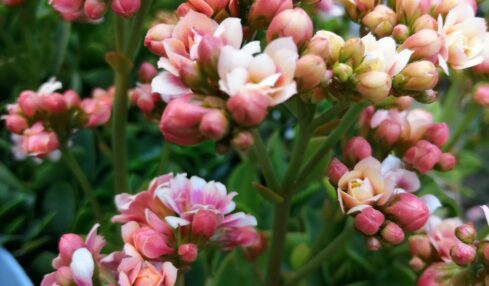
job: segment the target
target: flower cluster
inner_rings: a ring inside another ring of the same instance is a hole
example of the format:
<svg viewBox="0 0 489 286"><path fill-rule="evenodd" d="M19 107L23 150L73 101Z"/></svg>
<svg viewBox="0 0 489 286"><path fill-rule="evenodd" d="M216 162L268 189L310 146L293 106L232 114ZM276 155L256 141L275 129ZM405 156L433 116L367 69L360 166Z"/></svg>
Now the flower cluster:
<svg viewBox="0 0 489 286"><path fill-rule="evenodd" d="M152 91L150 81L157 75L157 71L155 67L149 63L145 62L140 67L138 77L138 82L135 87L129 93L129 97L132 103L140 109L149 120L154 120L158 121L161 116L164 104L159 94Z"/></svg>
<svg viewBox="0 0 489 286"><path fill-rule="evenodd" d="M225 185L215 182L207 182L197 177L187 178L186 174L167 174L154 179L147 190L134 195L120 193L115 200L119 214L111 218L113 222L123 224L121 232L124 243L123 250L104 255L99 254L106 241L96 234L97 225L91 230L84 242L80 236L73 234L66 234L61 237L59 244L60 255L52 262L56 271L45 276L42 286L67 285L91 285L103 282L110 285L118 284L123 286L138 285L155 285L174 286L178 270L185 272L196 259L199 251L212 247L227 251L237 247L242 247L249 258L253 259L262 252L265 245L264 237L255 230L256 220L253 216L240 212L234 213L235 205L233 198L237 193L227 193Z"/></svg>
<svg viewBox="0 0 489 286"><path fill-rule="evenodd" d="M89 21L91 22L101 20L106 12L109 1L103 0L50 0L49 2L58 13L67 21ZM110 3L113 12L122 17L131 17L136 13L137 13L141 5L141 0L111 0Z"/></svg>
<svg viewBox="0 0 489 286"><path fill-rule="evenodd" d="M8 114L2 117L5 121L6 126L11 132L22 136L21 143L24 153L42 158L61 147L66 145L73 131L80 128L92 128L106 123L110 119L112 103L113 92L100 89L95 89L91 98L80 99L79 95L75 92L71 90L66 91L62 94L55 91L61 88L61 83L53 79L42 85L37 92L28 90L21 93L16 103L7 106Z"/></svg>
<svg viewBox="0 0 489 286"><path fill-rule="evenodd" d="M360 122L361 128L364 136L384 153L393 151L405 162L407 166L422 173L426 173L434 168L443 171L448 171L454 168L456 164L456 159L454 155L450 153L443 153L442 149L448 140L449 134L449 129L446 123L433 122L433 117L431 113L421 109L416 109L404 110L397 107L386 109L375 109L372 105L363 111Z"/></svg>

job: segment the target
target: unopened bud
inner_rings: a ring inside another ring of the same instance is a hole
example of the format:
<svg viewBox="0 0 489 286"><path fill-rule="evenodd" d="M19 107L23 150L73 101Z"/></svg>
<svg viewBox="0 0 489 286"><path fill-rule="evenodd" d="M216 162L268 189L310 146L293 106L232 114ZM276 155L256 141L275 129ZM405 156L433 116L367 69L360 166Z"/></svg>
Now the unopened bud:
<svg viewBox="0 0 489 286"><path fill-rule="evenodd" d="M143 62L145 63L142 63L139 69L138 78L139 82L142 83L150 83L153 78L157 75L157 71L155 67L151 64L147 62Z"/></svg>
<svg viewBox="0 0 489 286"><path fill-rule="evenodd" d="M28 127L27 120L22 116L17 114L13 114L11 115L7 115L3 117L3 120L4 118L7 129L13 133L20 134Z"/></svg>
<svg viewBox="0 0 489 286"><path fill-rule="evenodd" d="M306 49L305 53L310 54L314 54L320 56L324 60L326 64L332 64L338 61L341 50L345 43L343 38L331 32L322 30L317 32L311 39Z"/></svg>
<svg viewBox="0 0 489 286"><path fill-rule="evenodd" d="M356 86L356 90L366 99L374 103L378 103L388 97L390 93L392 83L391 78L387 73L376 71L369 71L358 76L358 82Z"/></svg>
<svg viewBox="0 0 489 286"><path fill-rule="evenodd" d="M246 151L253 145L254 141L253 137L251 133L247 131L243 131L234 136L232 140L232 145L237 149L241 151Z"/></svg>
<svg viewBox="0 0 489 286"><path fill-rule="evenodd" d="M428 236L423 234L416 234L418 235L413 235L409 237L408 242L409 249L411 253L413 256L422 258L424 260L429 260L433 253L433 249L431 243L431 242Z"/></svg>
<svg viewBox="0 0 489 286"><path fill-rule="evenodd" d="M42 97L40 102L43 110L44 110L51 113L62 113L66 111L67 109L67 105L64 98L62 94L57 93L53 93Z"/></svg>
<svg viewBox="0 0 489 286"><path fill-rule="evenodd" d="M214 233L218 225L218 216L213 210L202 209L195 213L192 220L192 235L198 236L202 236L206 238L210 238Z"/></svg>
<svg viewBox="0 0 489 286"><path fill-rule="evenodd" d="M228 121L225 115L221 111L217 110L212 110L204 115L200 124L200 132L205 136L211 139L215 140L219 140L223 138L227 134L229 126Z"/></svg>
<svg viewBox="0 0 489 286"><path fill-rule="evenodd" d="M141 4L141 0L112 0L112 10L118 15L122 17L131 17L136 13L138 12Z"/></svg>
<svg viewBox="0 0 489 286"><path fill-rule="evenodd" d="M445 153L441 154L440 158L437 164L436 163L436 168L441 171L449 171L455 168L457 161L454 155L450 153Z"/></svg>
<svg viewBox="0 0 489 286"><path fill-rule="evenodd" d="M349 162L353 164L357 163L363 159L372 156L372 149L368 141L364 138L360 136L356 136L358 137L353 137L348 141L343 150L343 157Z"/></svg>
<svg viewBox="0 0 489 286"><path fill-rule="evenodd" d="M383 5L377 5L374 10L370 12L362 19L362 23L367 26L372 33L380 37L384 37L389 35L393 32L393 28L397 21L397 17L395 12L387 6Z"/></svg>
<svg viewBox="0 0 489 286"><path fill-rule="evenodd" d="M351 65L354 67L358 66L361 62L364 56L365 50L365 46L362 40L358 38L354 38L346 41L344 45L341 50L339 59L340 61Z"/></svg>
<svg viewBox="0 0 489 286"><path fill-rule="evenodd" d="M316 55L308 54L309 55L302 56L297 62L295 73L295 78L298 85L298 90L309 90L315 87L321 83L324 79L326 72L326 66L322 58Z"/></svg>
<svg viewBox="0 0 489 286"><path fill-rule="evenodd" d="M75 91L71 90L66 90L63 95L67 108L70 109L75 108L80 106L81 101L79 96Z"/></svg>
<svg viewBox="0 0 489 286"><path fill-rule="evenodd" d="M449 129L447 124L445 123L434 123L429 126L424 135L424 138L439 147L441 147L447 142L449 135Z"/></svg>
<svg viewBox="0 0 489 286"><path fill-rule="evenodd" d="M399 123L393 120L387 119L383 121L382 121L375 132L375 138L387 146L391 146L397 142L401 136L402 130L402 128Z"/></svg>
<svg viewBox="0 0 489 286"><path fill-rule="evenodd" d="M333 158L328 166L327 173L328 176L330 181L335 185L337 185L339 180L344 174L348 172L348 168L342 162L335 158Z"/></svg>
<svg viewBox="0 0 489 286"><path fill-rule="evenodd" d="M432 169L439 160L442 153L440 149L435 145L425 140L420 140L413 146L408 149L403 156L403 160L412 167L422 173L426 173Z"/></svg>
<svg viewBox="0 0 489 286"><path fill-rule="evenodd" d="M178 256L179 254L181 260L187 263L190 263L196 260L198 253L198 248L195 244L191 243L187 243L179 246L178 251Z"/></svg>
<svg viewBox="0 0 489 286"><path fill-rule="evenodd" d="M204 72L207 77L217 80L219 78L217 70L217 66L221 48L223 44L219 38L209 35L204 35L198 47L198 53L199 59L198 57L199 64L203 69Z"/></svg>
<svg viewBox="0 0 489 286"><path fill-rule="evenodd" d="M409 29L406 25L402 24L398 24L393 28L392 35L394 39L395 39L397 43L402 43L409 37L409 33L410 33Z"/></svg>
<svg viewBox="0 0 489 286"><path fill-rule="evenodd" d="M383 214L379 211L371 207L367 207L358 214L356 215L355 220L355 225L356 229L367 236L371 236L375 234L379 231L380 227L384 222L385 219Z"/></svg>
<svg viewBox="0 0 489 286"><path fill-rule="evenodd" d="M245 126L253 126L257 125L262 122L265 118L268 112L268 108L270 103L269 97L259 91L249 90L251 91L247 91L241 92L231 97L227 102L227 107L231 113L234 120L238 123Z"/></svg>
<svg viewBox="0 0 489 286"><path fill-rule="evenodd" d="M443 40L440 36L436 31L427 29L423 29L409 37L403 44L403 48L413 50L414 52L412 56L413 59L420 59L435 60L443 46Z"/></svg>
<svg viewBox="0 0 489 286"><path fill-rule="evenodd" d="M253 27L260 28L265 28L272 20L274 16L283 11L288 9L292 9L293 5L292 0L256 0L252 5L249 11L248 16L248 21Z"/></svg>
<svg viewBox="0 0 489 286"><path fill-rule="evenodd" d="M312 20L304 10L300 8L295 8L293 9L284 10L274 17L267 30L266 34L267 42L270 42L275 39L281 37L292 37L294 41L298 47L303 47L311 38L313 34L313 27Z"/></svg>
<svg viewBox="0 0 489 286"><path fill-rule="evenodd" d="M84 12L87 17L92 20L98 20L102 18L105 13L107 9L107 7L104 1L100 0L86 0L84 4Z"/></svg>
<svg viewBox="0 0 489 286"><path fill-rule="evenodd" d="M338 79L340 80L340 82L346 83L351 78L353 71L352 67L346 64L337 62L333 67L333 76Z"/></svg>
<svg viewBox="0 0 489 286"><path fill-rule="evenodd" d="M424 14L415 21L413 25L414 32L418 32L425 29L437 31L438 27L438 24L436 20L431 16L427 14Z"/></svg>
<svg viewBox="0 0 489 286"><path fill-rule="evenodd" d="M415 94L414 93L413 98L417 101L421 103L429 104L434 102L437 100L438 94L436 91L430 89L430 90L423 91Z"/></svg>
<svg viewBox="0 0 489 286"><path fill-rule="evenodd" d="M461 266L464 266L469 264L473 262L476 256L476 252L474 247L470 245L468 245L464 243L458 243L452 247L450 251L450 255L453 261L457 264Z"/></svg>
<svg viewBox="0 0 489 286"><path fill-rule="evenodd" d="M404 70L399 74L395 76L393 84L395 88L403 90L414 91L422 91L432 89L438 82L438 73L434 64L430 61L422 60L424 61L419 61L408 64Z"/></svg>
<svg viewBox="0 0 489 286"><path fill-rule="evenodd" d="M392 222L387 222L383 229L381 231L381 237L387 242L394 245L397 245L403 242L405 235L401 227L396 224Z"/></svg>
<svg viewBox="0 0 489 286"><path fill-rule="evenodd" d="M489 107L489 84L480 84L476 89L476 91L474 95L474 101L481 106L485 108Z"/></svg>
<svg viewBox="0 0 489 286"><path fill-rule="evenodd" d="M149 49L153 53L162 57L166 56L165 47L164 49L163 41L171 37L173 30L174 26L166 24L157 24L149 29L145 37L144 42L144 46Z"/></svg>
<svg viewBox="0 0 489 286"><path fill-rule="evenodd" d="M430 213L428 208L425 202L416 196L410 193L402 193L397 195L387 207L383 211L386 216L394 221L407 231L415 231L423 227L428 220Z"/></svg>
<svg viewBox="0 0 489 286"><path fill-rule="evenodd" d="M425 265L425 263L421 258L414 256L416 257L412 257L409 262L409 266L412 267L410 268L417 272L423 269Z"/></svg>
<svg viewBox="0 0 489 286"><path fill-rule="evenodd" d="M369 237L366 241L366 245L368 250L373 251L378 251L381 247L381 242L375 237Z"/></svg>
<svg viewBox="0 0 489 286"><path fill-rule="evenodd" d="M467 223L461 225L456 228L455 233L456 237L463 242L467 244L472 244L475 239L477 234L473 224L471 223Z"/></svg>

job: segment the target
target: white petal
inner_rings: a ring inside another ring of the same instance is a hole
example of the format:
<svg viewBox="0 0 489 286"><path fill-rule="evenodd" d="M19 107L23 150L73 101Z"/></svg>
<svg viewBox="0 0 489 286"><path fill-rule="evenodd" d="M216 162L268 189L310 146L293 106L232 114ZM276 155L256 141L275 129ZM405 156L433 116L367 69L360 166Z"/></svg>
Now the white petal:
<svg viewBox="0 0 489 286"><path fill-rule="evenodd" d="M160 69L164 69L174 75L177 76L179 75L179 72L177 68L170 62L168 58L162 57L161 57L157 63L157 67Z"/></svg>
<svg viewBox="0 0 489 286"><path fill-rule="evenodd" d="M431 214L438 208L442 206L441 202L439 200L436 196L430 194L428 195L422 196L421 198L426 204L429 210L430 214Z"/></svg>
<svg viewBox="0 0 489 286"><path fill-rule="evenodd" d="M160 94L163 100L167 103L176 98L181 97L191 92L190 89L186 88L181 82L179 78L175 76L168 72L162 72L154 78L151 83L152 92L155 92Z"/></svg>
<svg viewBox="0 0 489 286"><path fill-rule="evenodd" d="M168 224L171 227L175 229L181 226L185 226L190 224L190 222L189 221L182 218L177 217L173 216L167 216L166 215L165 220Z"/></svg>
<svg viewBox="0 0 489 286"><path fill-rule="evenodd" d="M486 205L482 205L481 207L484 213L486 220L486 221L489 226L489 207Z"/></svg>
<svg viewBox="0 0 489 286"><path fill-rule="evenodd" d="M298 53L298 50L296 45L292 38L293 37L281 37L283 38L278 38L269 43L266 48L264 52L268 54L274 58L274 54L281 50L288 50L296 54Z"/></svg>
<svg viewBox="0 0 489 286"><path fill-rule="evenodd" d="M393 67L392 68L389 73L392 76L396 75L399 73L405 68L409 61L411 56L414 52L414 51L407 49L403 50L397 55L397 60Z"/></svg>
<svg viewBox="0 0 489 286"><path fill-rule="evenodd" d="M277 81L280 77L281 75L280 73L276 73L276 74L271 75L267 77L257 84L260 86L271 87L273 87Z"/></svg>
<svg viewBox="0 0 489 286"><path fill-rule="evenodd" d="M256 54L261 52L261 48L260 43L259 41L253 41L251 42L250 42L241 48L241 51L245 52L251 55Z"/></svg>
<svg viewBox="0 0 489 286"><path fill-rule="evenodd" d="M347 213L349 215L355 213L360 212L368 208L373 206L367 205L358 205L350 209Z"/></svg>
<svg viewBox="0 0 489 286"><path fill-rule="evenodd" d="M399 169L402 167L402 163L400 159L392 155L390 155L386 158L385 158L381 165L381 171L382 175L385 175L388 171L392 171L398 169Z"/></svg>
<svg viewBox="0 0 489 286"><path fill-rule="evenodd" d="M79 286L92 286L92 279L94 271L94 263L92 255L88 249L84 248L81 248L76 250L73 254L72 259L70 266L75 283Z"/></svg>
<svg viewBox="0 0 489 286"><path fill-rule="evenodd" d="M246 83L248 80L248 73L246 69L244 68L236 68L226 76L227 88L229 91L229 95L232 96L236 94Z"/></svg>
<svg viewBox="0 0 489 286"><path fill-rule="evenodd" d="M62 88L62 84L59 80L58 82L55 77L51 77L48 81L40 86L37 93L40 95L48 95L53 93L57 90L61 89Z"/></svg>
<svg viewBox="0 0 489 286"><path fill-rule="evenodd" d="M438 55L438 63L439 65L445 73L447 75L449 75L449 71L447 63L445 59L440 55Z"/></svg>
<svg viewBox="0 0 489 286"><path fill-rule="evenodd" d="M237 49L239 49L241 45L243 38L243 32L241 23L241 19L230 17L232 18L227 18L223 21L221 23L218 27L214 33L214 35L224 40L226 44L230 45Z"/></svg>

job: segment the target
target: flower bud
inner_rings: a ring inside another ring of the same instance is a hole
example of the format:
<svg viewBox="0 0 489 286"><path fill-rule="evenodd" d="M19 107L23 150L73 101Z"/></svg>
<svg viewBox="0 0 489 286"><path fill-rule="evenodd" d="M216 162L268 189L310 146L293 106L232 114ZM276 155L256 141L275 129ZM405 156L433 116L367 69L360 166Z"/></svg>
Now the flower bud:
<svg viewBox="0 0 489 286"><path fill-rule="evenodd" d="M187 243L179 246L178 251L178 256L179 254L181 260L185 262L190 263L196 260L198 253L198 248L195 244L191 243Z"/></svg>
<svg viewBox="0 0 489 286"><path fill-rule="evenodd" d="M233 137L232 142L233 147L241 151L246 151L253 145L254 141L253 137L251 133L247 131L242 131L244 132L240 132Z"/></svg>
<svg viewBox="0 0 489 286"><path fill-rule="evenodd" d="M392 35L394 39L395 39L397 43L402 43L408 38L410 33L409 29L406 25L402 24L398 24L393 28Z"/></svg>
<svg viewBox="0 0 489 286"><path fill-rule="evenodd" d="M427 29L423 29L409 37L403 44L403 48L413 50L414 52L412 56L413 59L420 59L435 60L440 52L443 46L443 41L436 31Z"/></svg>
<svg viewBox="0 0 489 286"><path fill-rule="evenodd" d="M163 255L170 254L173 252L173 249L167 246L165 242L166 240L164 234L154 230L154 229L147 227L142 227L135 231L133 235L133 240L135 248L143 255L148 258L152 259L156 259Z"/></svg>
<svg viewBox="0 0 489 286"><path fill-rule="evenodd" d="M371 207L367 207L358 214L356 215L355 220L355 226L357 230L368 236L371 236L375 234L379 231L380 227L384 222L385 219L383 214L379 211Z"/></svg>
<svg viewBox="0 0 489 286"><path fill-rule="evenodd" d="M422 60L424 61L419 61L408 64L404 70L399 74L395 76L394 81L394 87L397 88L410 91L421 91L428 90L434 88L438 82L438 73L434 64L430 61Z"/></svg>
<svg viewBox="0 0 489 286"><path fill-rule="evenodd" d="M310 40L306 49L305 53L310 54L314 54L320 56L324 60L326 64L332 64L338 61L340 54L340 52L345 43L343 38L331 32L322 30L317 32Z"/></svg>
<svg viewBox="0 0 489 286"><path fill-rule="evenodd" d="M211 139L215 140L219 140L223 138L227 134L229 126L228 120L222 111L217 110L213 110L203 115L200 125L200 132L205 136Z"/></svg>
<svg viewBox="0 0 489 286"><path fill-rule="evenodd" d="M401 137L402 129L401 125L397 122L393 120L387 119L388 120L383 120L376 130L375 133L375 139L387 146L391 146L395 144L400 138Z"/></svg>
<svg viewBox="0 0 489 286"><path fill-rule="evenodd" d="M214 14L216 17L218 13L225 9L227 4L228 4L229 0L188 0L188 2L183 4L188 4L191 8L193 10L206 15L211 18ZM183 17L185 15L179 14L180 17ZM180 13L182 12L181 10Z"/></svg>
<svg viewBox="0 0 489 286"><path fill-rule="evenodd" d="M248 21L253 27L258 28L265 28L272 20L274 16L281 12L285 10L292 9L293 5L292 0L256 0L252 5L249 11L248 16Z"/></svg>
<svg viewBox="0 0 489 286"><path fill-rule="evenodd" d="M444 153L442 154L441 154L440 158L436 166L438 170L443 171L449 171L455 168L457 161L454 155L450 153Z"/></svg>
<svg viewBox="0 0 489 286"><path fill-rule="evenodd" d="M489 84L482 84L478 86L474 95L474 101L481 106L485 108L489 107Z"/></svg>
<svg viewBox="0 0 489 286"><path fill-rule="evenodd" d="M405 110L406 110L412 105L413 99L412 97L408 96L399 96L401 97L397 97L396 100L395 104L398 109L402 111Z"/></svg>
<svg viewBox="0 0 489 286"><path fill-rule="evenodd" d="M138 79L140 83L150 83L153 78L157 75L157 71L155 67L151 64L147 62L143 62L145 63L142 63L139 69L138 75Z"/></svg>
<svg viewBox="0 0 489 286"><path fill-rule="evenodd" d="M253 90L246 90L238 93L230 98L227 102L227 107L231 113L234 120L239 124L246 126L255 126L262 122L265 118L268 112L268 108L270 103L270 98L264 94L259 91Z"/></svg>
<svg viewBox="0 0 489 286"><path fill-rule="evenodd" d="M354 67L359 65L361 62L364 56L365 50L365 46L362 40L358 38L354 38L346 41L340 52L339 62L340 61L346 63Z"/></svg>
<svg viewBox="0 0 489 286"><path fill-rule="evenodd" d="M414 32L418 32L425 29L432 30L436 31L438 28L438 24L435 18L427 14L425 14L420 17L414 22L413 27Z"/></svg>
<svg viewBox="0 0 489 286"><path fill-rule="evenodd" d="M39 109L40 107L40 102L39 97L35 92L31 91L25 91L20 94L18 101L18 104L23 113L29 117L33 116Z"/></svg>
<svg viewBox="0 0 489 286"><path fill-rule="evenodd" d="M156 102L161 101L161 97L156 93L151 93L151 85L147 84L137 86L137 87L129 92L129 96L131 101L142 111L146 114L150 114L154 110Z"/></svg>
<svg viewBox="0 0 489 286"><path fill-rule="evenodd" d="M372 149L368 141L364 138L360 136L356 136L358 137L353 137L348 141L343 150L343 157L350 163L354 164L365 158L372 156Z"/></svg>
<svg viewBox="0 0 489 286"><path fill-rule="evenodd" d="M362 23L367 26L372 33L380 37L384 37L389 35L393 32L393 28L397 21L397 17L395 12L387 6L383 5L378 5L362 19Z"/></svg>
<svg viewBox="0 0 489 286"><path fill-rule="evenodd" d="M190 88L194 88L196 89L202 86L203 82L204 76L201 71L199 65L195 62L187 62L189 63L182 64L180 67L179 74L181 82L186 86Z"/></svg>
<svg viewBox="0 0 489 286"><path fill-rule="evenodd" d="M292 9L288 9L281 12L274 17L267 30L266 35L267 42L271 42L273 40L277 38L284 37L292 37L294 41L298 47L303 47L311 38L313 34L313 26L312 21L308 15L303 9L299 8Z"/></svg>
<svg viewBox="0 0 489 286"><path fill-rule="evenodd" d="M378 251L381 247L381 242L375 237L369 237L366 241L366 245L368 250L373 251Z"/></svg>
<svg viewBox="0 0 489 286"><path fill-rule="evenodd" d="M409 262L409 266L412 267L410 268L417 272L418 271L422 270L425 265L425 263L421 258L417 257L412 257Z"/></svg>
<svg viewBox="0 0 489 286"><path fill-rule="evenodd" d="M438 94L436 91L432 90L426 90L413 95L412 95L415 100L421 103L429 104L435 102L438 96Z"/></svg>
<svg viewBox="0 0 489 286"><path fill-rule="evenodd" d="M396 224L392 222L387 222L383 229L381 231L381 237L387 242L394 245L397 245L403 242L405 235L402 229Z"/></svg>
<svg viewBox="0 0 489 286"><path fill-rule="evenodd" d="M1 117L5 120L6 128L13 133L20 134L25 130L28 126L27 120L22 116L17 114L10 114L12 115L8 115Z"/></svg>
<svg viewBox="0 0 489 286"><path fill-rule="evenodd" d="M25 153L42 158L59 148L59 143L57 135L53 132L45 131L43 126L41 122L36 122L32 127L25 130L24 133L22 143L22 147Z"/></svg>
<svg viewBox="0 0 489 286"><path fill-rule="evenodd" d="M352 67L348 65L343 63L337 62L333 67L333 76L338 79L341 80L339 81L345 83L348 81L349 81L352 75L353 71Z"/></svg>
<svg viewBox="0 0 489 286"><path fill-rule="evenodd" d="M243 249L243 254L245 258L249 261L255 261L267 248L268 242L266 236L262 233L258 233L258 237L253 244L244 248Z"/></svg>
<svg viewBox="0 0 489 286"><path fill-rule="evenodd" d="M61 237L58 244L60 258L67 261L70 261L72 257L74 251L80 248L85 247L85 243L84 242L79 235L77 235L72 233L68 233L61 236Z"/></svg>
<svg viewBox="0 0 489 286"><path fill-rule="evenodd" d="M219 223L217 214L211 210L201 209L194 214L191 227L193 236L202 236L207 239L211 237L214 233Z"/></svg>
<svg viewBox="0 0 489 286"><path fill-rule="evenodd" d="M49 3L52 5L55 10L63 14L67 14L76 12L80 10L81 10L84 1L82 0L51 0Z"/></svg>
<svg viewBox="0 0 489 286"><path fill-rule="evenodd" d="M79 96L75 91L71 90L66 90L63 95L65 103L66 103L67 109L78 108L80 105L81 101Z"/></svg>
<svg viewBox="0 0 489 286"><path fill-rule="evenodd" d="M431 242L428 236L423 234L416 234L418 235L413 235L408 238L408 244L410 252L413 256L418 257L419 257L424 260L429 260L430 258L433 254L433 249L431 243Z"/></svg>
<svg viewBox="0 0 489 286"><path fill-rule="evenodd" d="M301 57L297 62L295 73L295 78L298 85L298 90L309 90L315 87L321 83L324 79L326 72L326 66L322 58L316 55L309 54Z"/></svg>
<svg viewBox="0 0 489 286"><path fill-rule="evenodd" d="M358 76L358 82L356 86L356 90L365 98L370 101L374 103L378 103L388 97L390 93L392 83L391 78L387 73L376 71L369 71Z"/></svg>
<svg viewBox="0 0 489 286"><path fill-rule="evenodd" d="M166 24L157 24L149 29L145 37L144 42L144 46L150 50L153 53L159 56L164 57L166 56L165 48L163 43L165 39L171 38L173 32L174 26Z"/></svg>
<svg viewBox="0 0 489 286"><path fill-rule="evenodd" d="M449 129L446 123L434 123L429 126L424 135L424 138L439 147L441 147L447 142L449 135Z"/></svg>
<svg viewBox="0 0 489 286"><path fill-rule="evenodd" d="M112 0L112 10L118 15L122 17L131 17L136 13L138 12L141 4L141 0Z"/></svg>
<svg viewBox="0 0 489 286"><path fill-rule="evenodd" d="M450 255L453 261L457 264L461 266L465 266L473 262L476 256L476 252L474 247L470 245L468 245L464 243L457 243L452 247L450 251Z"/></svg>
<svg viewBox="0 0 489 286"><path fill-rule="evenodd" d="M348 172L348 168L340 161L336 158L333 158L328 166L327 173L328 176L330 181L335 185L337 185L339 180L344 174Z"/></svg>
<svg viewBox="0 0 489 286"><path fill-rule="evenodd" d="M430 214L429 210L425 202L416 196L410 193L402 193L397 195L389 205L383 210L384 214L394 221L407 231L415 231L419 229L424 226L428 219Z"/></svg>
<svg viewBox="0 0 489 286"><path fill-rule="evenodd" d="M206 76L210 78L215 80L219 79L217 70L217 66L221 48L223 44L220 39L211 35L203 35L203 37L198 47L198 60L199 64L202 68Z"/></svg>
<svg viewBox="0 0 489 286"><path fill-rule="evenodd" d="M403 160L412 167L422 173L426 173L432 169L439 160L441 155L441 150L435 145L425 140L420 140L413 146L408 149L403 156Z"/></svg>
<svg viewBox="0 0 489 286"><path fill-rule="evenodd" d="M42 97L41 101L40 101L42 108L46 111L50 113L62 113L66 111L67 109L67 105L65 100L62 94L57 93L53 93Z"/></svg>
<svg viewBox="0 0 489 286"><path fill-rule="evenodd" d="M105 2L100 0L86 0L84 4L84 12L87 17L91 20L97 20L102 18L105 13L107 8Z"/></svg>
<svg viewBox="0 0 489 286"><path fill-rule="evenodd" d="M456 237L463 242L467 244L469 244L473 243L476 237L476 231L474 227L473 223L468 223L460 225L456 228L455 233Z"/></svg>

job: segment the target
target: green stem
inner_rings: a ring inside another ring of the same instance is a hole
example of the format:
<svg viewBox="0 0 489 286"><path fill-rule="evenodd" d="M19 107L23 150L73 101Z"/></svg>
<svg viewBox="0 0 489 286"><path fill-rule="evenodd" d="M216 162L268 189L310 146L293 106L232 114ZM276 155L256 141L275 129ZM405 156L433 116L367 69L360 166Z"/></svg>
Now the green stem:
<svg viewBox="0 0 489 286"><path fill-rule="evenodd" d="M112 140L113 155L114 183L115 193L128 193L128 176L127 159L126 128L127 120L128 100L129 78L129 74L127 73L116 71L115 80L115 98L113 106Z"/></svg>
<svg viewBox="0 0 489 286"><path fill-rule="evenodd" d="M95 196L94 195L91 185L88 179L81 168L78 162L71 153L68 148L61 148L62 156L63 160L64 160L75 177L78 181L82 190L90 205L94 213L95 219L96 217L97 222L102 223L102 214L101 209Z"/></svg>
<svg viewBox="0 0 489 286"><path fill-rule="evenodd" d="M116 49L118 52L122 52L124 48L125 44L125 35L126 29L125 24L126 26L125 20L121 17L114 15L115 39Z"/></svg>
<svg viewBox="0 0 489 286"><path fill-rule="evenodd" d="M469 106L462 121L457 128L452 136L444 147L444 151L449 151L455 146L462 136L479 111L479 107L473 100L469 105Z"/></svg>
<svg viewBox="0 0 489 286"><path fill-rule="evenodd" d="M153 0L146 0L141 2L141 6L139 12L135 16L132 26L131 32L129 35L127 46L125 51L126 55L130 58L134 58L135 55L142 42L142 29L144 22L145 17L149 12Z"/></svg>
<svg viewBox="0 0 489 286"><path fill-rule="evenodd" d="M335 117L341 112L345 110L347 107L347 103L345 102L340 102L333 106L325 112L320 115L313 120L311 124L313 130L330 121Z"/></svg>
<svg viewBox="0 0 489 286"><path fill-rule="evenodd" d="M275 172L271 161L267 153L265 145L259 131L256 129L252 131L254 139L253 150L256 156L262 172L267 184L269 188L276 192L280 192L280 186L278 182L277 176Z"/></svg>
<svg viewBox="0 0 489 286"><path fill-rule="evenodd" d="M170 150L171 148L171 143L165 141L162 148L161 153L161 157L159 166L158 171L158 176L162 174L165 170L169 161Z"/></svg>
<svg viewBox="0 0 489 286"><path fill-rule="evenodd" d="M340 249L347 243L354 232L353 224L352 220L347 222L341 234L336 237L327 247L322 250L316 255L309 260L305 265L296 272L291 275L286 281L285 286L291 286L296 285L308 274L316 269L321 266L324 261Z"/></svg>
<svg viewBox="0 0 489 286"><path fill-rule="evenodd" d="M345 134L357 121L359 115L365 107L366 107L367 103L356 103L351 106L343 118L341 122L337 128L333 130L324 142L320 145L318 149L311 157L306 163L301 170L298 176L297 175L298 180L292 189L298 189L303 183L307 182L312 174L311 170L324 158L335 145L337 143L341 136Z"/></svg>
<svg viewBox="0 0 489 286"><path fill-rule="evenodd" d="M177 275L177 280L175 284L175 286L185 286L185 272L181 272L183 273L179 273L178 277Z"/></svg>

